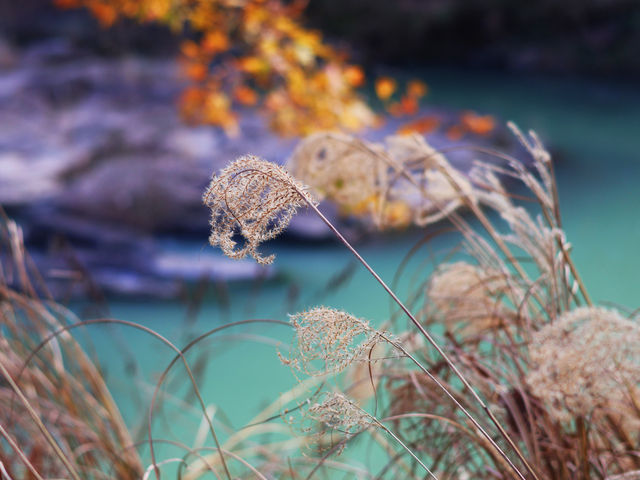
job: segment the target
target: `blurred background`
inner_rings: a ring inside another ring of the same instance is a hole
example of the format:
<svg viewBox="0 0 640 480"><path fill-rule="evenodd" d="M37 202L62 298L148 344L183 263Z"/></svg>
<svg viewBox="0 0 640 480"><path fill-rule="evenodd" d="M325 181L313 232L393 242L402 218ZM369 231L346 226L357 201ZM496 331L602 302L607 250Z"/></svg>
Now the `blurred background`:
<svg viewBox="0 0 640 480"><path fill-rule="evenodd" d="M21 225L27 246L52 294L84 319L105 314L146 324L179 343L221 322L254 317L285 319L287 314L321 302L382 322L391 308L368 277L353 266L349 256L311 216L301 215L283 238L265 247L279 255L274 265L265 269L250 261L232 262L207 245L208 215L200 200L211 173L240 155L252 153L283 164L301 136L318 125L331 129L348 127L375 141L411 124L435 146L490 145L514 152L514 143L502 127L508 119L539 132L555 157L566 230L577 264L596 302L639 306L640 182L640 3L630 0L512 2L505 0L318 0L311 2L245 2L256 11L234 6L230 15L210 18L202 12L177 20L168 2L140 2L148 8L138 11L125 1L0 0L0 206ZM274 343L288 339L289 332L254 330L236 334L238 348L226 349L221 342L205 345L193 357L216 359L202 364L204 394L238 425L249 419L257 407L292 386L295 381L274 355ZM169 359L151 340L112 328L90 330L111 385L128 419L134 422L147 398L155 369ZM425 233L408 228L379 235L357 219L339 218L331 205L325 205L384 278L392 278L405 254ZM308 89L318 80L318 90L309 93L291 79L299 69ZM329 99L320 105L304 104L297 96ZM239 36L230 23L239 19L247 25ZM470 128L463 119L479 119L482 127ZM345 82L330 89L337 70ZM409 292L411 280L400 281L400 292ZM272 13L279 23L269 23L261 9ZM198 427L195 415L182 434ZM276 39L276 51L270 51L265 39ZM294 45L292 57L276 54ZM445 238L433 247L447 248Z"/></svg>

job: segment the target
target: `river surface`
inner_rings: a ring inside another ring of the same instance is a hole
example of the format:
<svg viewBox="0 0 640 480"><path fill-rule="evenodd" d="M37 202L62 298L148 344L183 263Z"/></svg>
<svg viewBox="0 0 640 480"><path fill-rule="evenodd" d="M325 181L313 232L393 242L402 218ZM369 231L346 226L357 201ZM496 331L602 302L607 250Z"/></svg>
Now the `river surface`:
<svg viewBox="0 0 640 480"><path fill-rule="evenodd" d="M439 70L421 72L430 87L430 104L474 110L517 122L523 129L533 128L558 151L557 172L564 225L579 270L595 302L627 305L631 310L640 306L640 91L631 85L587 81L577 78L553 78ZM348 266L353 258L340 245L290 244L263 247L276 252L277 278L260 284L235 285L224 296L208 295L192 316L188 314L185 302L111 301L111 315L151 327L180 347L196 335L230 321L254 318L287 320L287 314L321 303L367 318L376 326L388 318L391 307L387 295L361 267L336 290L327 292L327 284ZM276 349L285 350L291 334L287 327L258 324L233 328L212 337L188 355L193 365L202 360L199 385L206 404L216 406L216 415L237 429L247 423L257 412L296 384L295 376L277 359ZM128 329L114 326L93 328L92 335L115 396L131 426L141 422L146 414L150 395L159 374L174 354L154 338ZM154 435L160 438L174 438L193 446L200 423L195 400L188 393L183 369L177 364L169 380L164 407L154 421ZM414 233L365 240L360 251L385 280L392 280L404 256L421 235ZM401 279L398 290L402 297L417 287L430 268L429 254L451 247L451 239L440 238L423 251ZM210 249L204 238L201 243L180 245L186 249Z"/></svg>

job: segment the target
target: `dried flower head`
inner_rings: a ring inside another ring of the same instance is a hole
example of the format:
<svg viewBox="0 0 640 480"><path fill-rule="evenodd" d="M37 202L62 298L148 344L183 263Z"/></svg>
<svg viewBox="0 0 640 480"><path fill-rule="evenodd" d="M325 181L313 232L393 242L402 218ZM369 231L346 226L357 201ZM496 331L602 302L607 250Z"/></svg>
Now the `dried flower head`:
<svg viewBox="0 0 640 480"><path fill-rule="evenodd" d="M453 263L441 265L433 275L427 289L427 295L429 300L438 312L438 319L443 322L448 329L453 330L464 323L464 327L461 333L472 333L499 326L507 310L502 303L502 297L508 288L505 276L499 272L486 269L461 261Z"/></svg>
<svg viewBox="0 0 640 480"><path fill-rule="evenodd" d="M640 470L636 470L628 472L622 474L610 476L606 477L605 480L640 480Z"/></svg>
<svg viewBox="0 0 640 480"><path fill-rule="evenodd" d="M299 183L281 167L254 156L246 156L240 158L223 169L218 176L214 176L203 198L204 204L211 209L211 222L212 230L209 241L212 246L219 246L228 257L239 260L249 254L260 264L271 264L275 256L262 257L257 250L259 244L276 236L285 229L298 208L314 201L305 186ZM238 233L244 238L244 244L238 248L233 236Z"/></svg>
<svg viewBox="0 0 640 480"><path fill-rule="evenodd" d="M450 164L446 157L427 142L423 135L415 134L405 135L394 135L386 138L388 155L398 164L402 166L403 175L391 181L390 196L407 200L413 206L414 220L415 225L423 226L441 220L463 205L463 197L474 198L474 190L468 179Z"/></svg>
<svg viewBox="0 0 640 480"><path fill-rule="evenodd" d="M323 424L328 428L339 430L345 433L351 434L369 426L373 423L372 418L369 414L341 393L333 392L324 392L323 399L320 403L316 403L309 408L307 413L309 417Z"/></svg>
<svg viewBox="0 0 640 480"><path fill-rule="evenodd" d="M290 358L284 359L281 355L281 360L295 369L314 376L340 372L355 361L364 361L368 359L369 351L377 344L383 340L382 333L372 328L367 321L358 318L345 312L325 307L318 307L313 309L291 316L291 322L295 330L295 336L291 349Z"/></svg>
<svg viewBox="0 0 640 480"><path fill-rule="evenodd" d="M564 314L555 321L534 334L529 349L533 368L525 378L533 393L545 401L551 414L559 421L569 421L574 417L587 415L599 408L623 409L630 404L632 392L640 386L640 325L621 316L617 311L594 307L581 307Z"/></svg>
<svg viewBox="0 0 640 480"><path fill-rule="evenodd" d="M431 146L419 135L394 135L386 139L386 146L343 134L322 133L310 136L300 142L289 162L289 166L296 177L311 185L320 197L336 202L345 213L360 216L368 216L379 229L404 227L412 223L423 225L437 221L447 216L463 204L463 196L473 197L473 188L467 178L449 164L446 158Z"/></svg>
<svg viewBox="0 0 640 480"><path fill-rule="evenodd" d="M339 455L343 450L348 440L354 435L375 423L375 419L355 403L341 393L333 392L321 392L315 402L308 401L308 405L299 410L299 415L290 415L285 420L296 432L305 436L307 440L307 446L312 448L317 454L331 450L335 454Z"/></svg>
<svg viewBox="0 0 640 480"><path fill-rule="evenodd" d="M388 166L381 155L382 148L345 134L319 133L304 138L296 148L289 162L292 173L298 178L312 186L319 196L334 201L347 211L357 209L370 200L380 197L386 189L387 173Z"/></svg>

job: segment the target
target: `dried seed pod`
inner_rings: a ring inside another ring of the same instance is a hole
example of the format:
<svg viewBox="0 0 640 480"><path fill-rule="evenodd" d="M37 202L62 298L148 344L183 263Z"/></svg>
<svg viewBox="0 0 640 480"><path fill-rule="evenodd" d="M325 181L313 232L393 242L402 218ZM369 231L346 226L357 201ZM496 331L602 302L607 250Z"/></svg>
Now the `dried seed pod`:
<svg viewBox="0 0 640 480"><path fill-rule="evenodd" d="M368 361L369 351L377 344L383 340L382 334L370 326L368 322L342 311L324 307L319 307L291 316L291 322L296 332L289 359L285 359L281 356L282 361L297 370L314 376L340 372L354 362L359 361Z"/></svg>
<svg viewBox="0 0 640 480"><path fill-rule="evenodd" d="M333 392L325 392L323 401L313 405L308 409L307 414L310 418L319 422L331 429L339 430L346 434L352 434L363 429L368 427L373 423L373 419L370 415L341 393Z"/></svg>
<svg viewBox="0 0 640 480"><path fill-rule="evenodd" d="M473 335L490 329L500 327L508 313L501 300L505 293L509 290L506 277L499 272L481 268L462 261L441 265L433 275L427 289L427 295L430 302L437 310L438 321L443 322L449 331L456 331L461 327L460 333L464 335Z"/></svg>
<svg viewBox="0 0 640 480"><path fill-rule="evenodd" d="M281 167L254 156L246 156L240 158L222 170L218 176L214 176L203 198L204 204L211 209L211 225L212 229L209 241L212 246L219 246L228 257L239 260L249 254L260 264L268 264L274 262L274 254L263 258L257 250L260 243L273 238L286 228L298 208L314 202L306 187L298 182ZM244 244L239 247L234 239L235 234L240 234L244 239Z"/></svg>
<svg viewBox="0 0 640 480"><path fill-rule="evenodd" d="M582 307L566 313L534 334L529 349L533 367L526 379L533 393L544 401L553 417L560 421L569 421L576 416L586 416L598 409L606 409L612 411L633 411L633 396L637 395L640 384L640 327L637 323L623 317L617 311L594 307ZM638 420L637 411L635 415L628 415L627 421Z"/></svg>

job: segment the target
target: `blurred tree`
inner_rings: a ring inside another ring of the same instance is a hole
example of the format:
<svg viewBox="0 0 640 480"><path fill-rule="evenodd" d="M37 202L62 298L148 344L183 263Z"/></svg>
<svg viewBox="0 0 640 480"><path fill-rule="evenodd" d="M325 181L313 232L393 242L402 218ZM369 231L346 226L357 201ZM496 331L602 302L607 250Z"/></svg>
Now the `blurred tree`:
<svg viewBox="0 0 640 480"><path fill-rule="evenodd" d="M87 7L103 26L110 26L120 18L132 18L142 23L153 22L167 25L175 31L184 33L186 38L181 45L181 65L191 84L183 93L180 100L181 110L188 121L216 124L232 135L238 130L237 111L240 107L260 107L267 112L270 124L276 132L286 135L304 135L316 130L337 129L355 130L376 123L376 116L356 91L365 83L365 75L361 67L347 63L345 54L326 44L319 33L300 26L300 15L307 1L253 0L53 0L61 8ZM413 82L400 100L390 98L395 90L395 83L384 78L377 84L388 86L378 91L383 102L401 113L414 113L419 99L426 93L426 86Z"/></svg>

